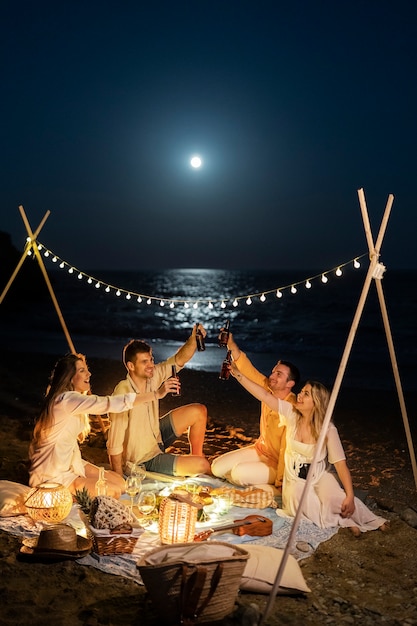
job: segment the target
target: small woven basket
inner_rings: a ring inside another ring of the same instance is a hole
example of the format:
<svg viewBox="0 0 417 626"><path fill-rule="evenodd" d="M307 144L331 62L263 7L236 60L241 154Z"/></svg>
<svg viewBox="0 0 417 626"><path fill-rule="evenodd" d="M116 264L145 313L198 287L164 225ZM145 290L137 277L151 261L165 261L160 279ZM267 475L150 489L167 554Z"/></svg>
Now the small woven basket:
<svg viewBox="0 0 417 626"><path fill-rule="evenodd" d="M163 499L160 504L159 515L159 536L162 544L188 543L193 541L195 534L195 527L197 518L197 514L199 507L194 504L182 499L178 499L178 496L172 495Z"/></svg>
<svg viewBox="0 0 417 626"><path fill-rule="evenodd" d="M205 622L217 622L232 613L246 563L249 556L248 552L236 545L220 542L210 542L179 544L160 547L147 554L137 564L140 574L156 613L164 624L197 624Z"/></svg>
<svg viewBox="0 0 417 626"><path fill-rule="evenodd" d="M99 555L104 556L123 554L131 554L135 547L138 539L138 535L128 534L119 535L113 534L104 534L93 527L89 524L89 533L92 539L94 552Z"/></svg>
<svg viewBox="0 0 417 626"><path fill-rule="evenodd" d="M26 499L25 504L28 515L35 521L44 522L54 524L62 522L69 514L71 510L73 502L73 498L69 489L58 483L46 482L35 487L30 490Z"/></svg>

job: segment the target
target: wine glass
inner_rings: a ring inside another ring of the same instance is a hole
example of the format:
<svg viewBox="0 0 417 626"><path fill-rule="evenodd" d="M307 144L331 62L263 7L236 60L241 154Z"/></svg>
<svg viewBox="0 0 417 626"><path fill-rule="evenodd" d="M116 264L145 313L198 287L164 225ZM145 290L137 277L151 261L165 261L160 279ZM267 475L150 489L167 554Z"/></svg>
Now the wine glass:
<svg viewBox="0 0 417 626"><path fill-rule="evenodd" d="M145 517L145 525L149 524L146 518L154 511L156 504L156 497L154 492L150 491L142 491L139 496L138 503L138 509L141 514Z"/></svg>
<svg viewBox="0 0 417 626"><path fill-rule="evenodd" d="M131 471L131 475L133 475L137 477L140 482L142 482L146 477L146 469L144 464L139 463L135 463L132 467Z"/></svg>
<svg viewBox="0 0 417 626"><path fill-rule="evenodd" d="M134 499L136 495L140 492L141 487L141 483L137 476L131 475L127 477L125 483L125 487L126 493L131 497L131 502L130 509L133 514Z"/></svg>

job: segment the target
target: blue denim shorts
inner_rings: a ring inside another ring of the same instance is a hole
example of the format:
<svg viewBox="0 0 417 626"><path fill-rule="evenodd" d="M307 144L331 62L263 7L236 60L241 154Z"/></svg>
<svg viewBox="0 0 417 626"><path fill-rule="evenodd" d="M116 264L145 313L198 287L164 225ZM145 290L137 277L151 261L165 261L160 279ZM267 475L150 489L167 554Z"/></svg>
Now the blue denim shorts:
<svg viewBox="0 0 417 626"><path fill-rule="evenodd" d="M172 418L172 414L169 413L162 417L159 423L163 444L161 444L161 453L144 463L146 470L153 472L161 473L175 476L175 469L178 456L170 453L165 453L165 449L174 443L178 438L178 436L174 430Z"/></svg>

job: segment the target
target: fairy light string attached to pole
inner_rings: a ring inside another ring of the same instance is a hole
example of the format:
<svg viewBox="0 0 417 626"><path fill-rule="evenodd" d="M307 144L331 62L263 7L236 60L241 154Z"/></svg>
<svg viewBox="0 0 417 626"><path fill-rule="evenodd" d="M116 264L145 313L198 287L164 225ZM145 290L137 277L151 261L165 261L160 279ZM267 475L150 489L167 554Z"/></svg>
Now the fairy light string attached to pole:
<svg viewBox="0 0 417 626"><path fill-rule="evenodd" d="M197 309L201 306L206 306L211 310L216 305L223 309L230 305L237 308L241 302L249 306L258 299L262 304L268 301L267 296L274 294L275 298L281 299L286 291L290 291L291 295L296 295L301 287L310 289L314 281L319 280L325 285L328 281L328 277L333 274L338 278L343 276L343 268L350 266L358 270L361 266L360 261L366 254L359 255L330 269L296 282L292 282L286 285L248 294L228 297L217 299L210 296L206 296L198 299L175 299L140 293L122 288L92 276L64 260L38 241L37 246L39 252L56 264L60 269L65 270L79 280L86 280L87 284L91 285L98 289L103 288L106 293L113 293L116 297L120 297L149 305L156 304L161 307L168 306L172 309L178 306ZM32 253L30 248L28 254Z"/></svg>

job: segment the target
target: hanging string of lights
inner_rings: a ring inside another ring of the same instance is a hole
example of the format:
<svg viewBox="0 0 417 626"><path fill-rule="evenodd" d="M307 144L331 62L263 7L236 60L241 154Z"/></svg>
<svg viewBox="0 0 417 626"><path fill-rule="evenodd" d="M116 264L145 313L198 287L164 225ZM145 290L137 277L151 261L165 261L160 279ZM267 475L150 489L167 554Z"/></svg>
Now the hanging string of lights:
<svg viewBox="0 0 417 626"><path fill-rule="evenodd" d="M361 268L360 261L366 254L358 256L346 262L339 264L333 268L293 283L259 292L227 298L219 299L204 297L197 300L189 299L174 299L138 293L107 283L80 270L54 253L40 242L32 242L28 237L27 244L27 255L32 255L32 245L37 245L38 250L47 258L58 265L60 269L65 270L70 274L76 276L80 280L86 280L87 284L92 285L97 289L103 289L107 293L113 293L118 297L123 297L128 300L135 298L138 303L145 303L149 305L156 302L160 307L167 306L173 308L180 306L196 309L200 306L206 306L210 309L217 305L223 309L230 305L237 307L243 302L249 307L255 299L263 303L267 301L267 296L274 294L276 298L282 298L285 292L289 290L291 294L296 294L300 287L310 289L314 280L319 280L323 283L327 283L330 275L342 277L344 268L351 266L355 269Z"/></svg>

